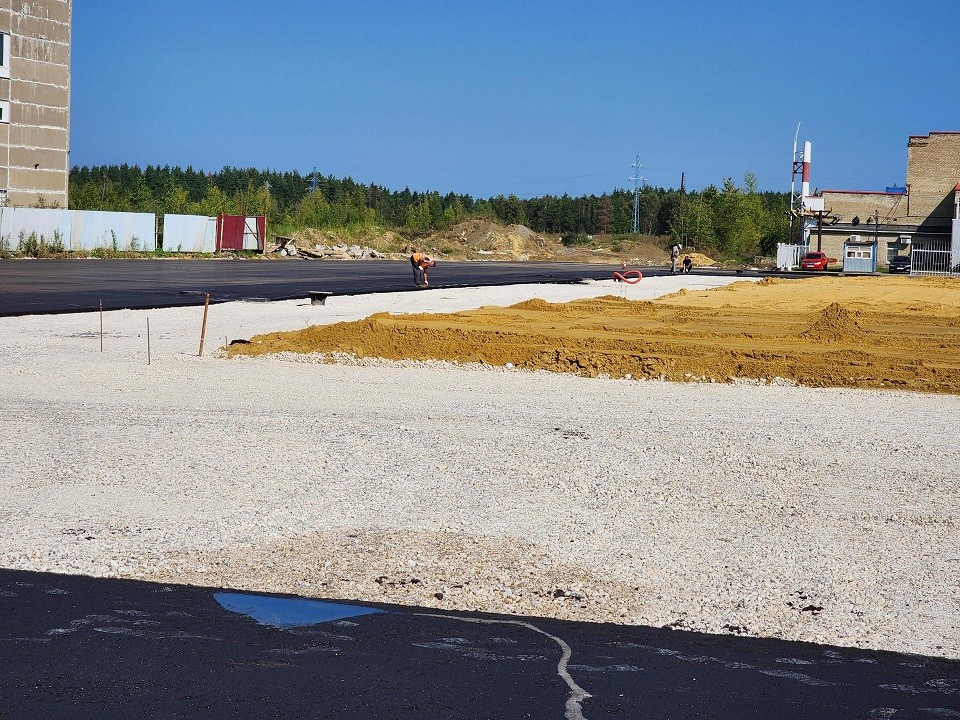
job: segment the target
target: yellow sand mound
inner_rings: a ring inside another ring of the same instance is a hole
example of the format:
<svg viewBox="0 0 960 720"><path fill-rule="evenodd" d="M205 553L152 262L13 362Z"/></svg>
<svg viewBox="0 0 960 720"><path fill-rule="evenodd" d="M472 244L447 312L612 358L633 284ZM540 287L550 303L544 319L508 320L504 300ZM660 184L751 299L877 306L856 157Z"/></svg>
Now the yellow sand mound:
<svg viewBox="0 0 960 720"><path fill-rule="evenodd" d="M716 261L709 257L699 252L683 252L680 257L681 261L684 256L689 256L691 259L695 267L704 267L716 265Z"/></svg>
<svg viewBox="0 0 960 720"><path fill-rule="evenodd" d="M454 360L601 376L729 381L736 378L787 379L811 386L888 387L939 392L960 392L960 280L879 277L831 278L736 283L715 291L685 291L650 302L634 302L611 296L562 304L532 300L507 308L486 307L474 311L440 315L376 315L359 322L311 327L301 331L257 336L251 344L230 347L230 355L278 352L345 352L366 357Z"/></svg>

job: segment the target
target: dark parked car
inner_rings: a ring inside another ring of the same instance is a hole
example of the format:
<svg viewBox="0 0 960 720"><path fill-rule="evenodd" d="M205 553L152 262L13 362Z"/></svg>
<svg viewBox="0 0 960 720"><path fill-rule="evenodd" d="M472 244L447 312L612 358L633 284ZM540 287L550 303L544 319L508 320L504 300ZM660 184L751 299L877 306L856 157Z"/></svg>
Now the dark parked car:
<svg viewBox="0 0 960 720"><path fill-rule="evenodd" d="M892 258L889 263L889 273L909 273L911 268L911 260L909 256L898 255Z"/></svg>

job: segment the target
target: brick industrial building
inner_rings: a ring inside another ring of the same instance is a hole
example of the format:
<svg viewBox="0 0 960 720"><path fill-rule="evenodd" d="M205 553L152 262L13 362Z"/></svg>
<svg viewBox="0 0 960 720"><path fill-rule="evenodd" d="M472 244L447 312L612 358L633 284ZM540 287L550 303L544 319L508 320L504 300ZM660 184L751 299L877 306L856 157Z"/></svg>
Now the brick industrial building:
<svg viewBox="0 0 960 720"><path fill-rule="evenodd" d="M931 132L926 135L910 136L907 143L907 170L905 186L882 192L844 190L823 190L819 194L824 211L839 222L822 227L822 249L831 257L842 259L848 252L866 252L875 239L878 264L885 265L894 255L910 255L930 261L929 270L938 274L951 271L960 260L960 132ZM817 221L808 220L809 242L812 250L818 246ZM914 265L923 272L923 266L915 261ZM856 247L859 238L862 248Z"/></svg>
<svg viewBox="0 0 960 720"><path fill-rule="evenodd" d="M72 0L0 0L0 205L68 207L70 71Z"/></svg>

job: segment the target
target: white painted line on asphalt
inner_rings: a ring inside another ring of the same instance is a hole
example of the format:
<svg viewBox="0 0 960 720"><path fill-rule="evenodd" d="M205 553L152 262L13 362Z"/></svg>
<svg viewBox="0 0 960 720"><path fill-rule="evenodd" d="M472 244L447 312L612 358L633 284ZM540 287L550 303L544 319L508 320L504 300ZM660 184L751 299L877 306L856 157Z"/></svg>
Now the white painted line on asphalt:
<svg viewBox="0 0 960 720"><path fill-rule="evenodd" d="M524 627L551 639L559 645L563 652L557 667L559 675L570 688L570 693L567 700L565 716L566 720L585 720L582 711L582 701L593 696L588 693L575 682L567 670L568 663L572 655L572 649L564 640L545 631L530 623L520 621L479 619L432 613L416 613L416 615L480 624L496 624L515 625Z"/></svg>

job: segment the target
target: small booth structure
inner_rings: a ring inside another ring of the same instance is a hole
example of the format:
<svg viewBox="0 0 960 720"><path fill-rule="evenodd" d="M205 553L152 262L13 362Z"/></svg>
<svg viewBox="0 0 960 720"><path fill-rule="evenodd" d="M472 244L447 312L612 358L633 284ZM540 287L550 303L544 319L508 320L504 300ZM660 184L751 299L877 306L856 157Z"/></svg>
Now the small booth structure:
<svg viewBox="0 0 960 720"><path fill-rule="evenodd" d="M872 240L865 240L856 235L852 235L844 244L843 273L875 273L877 269L877 243Z"/></svg>
<svg viewBox="0 0 960 720"><path fill-rule="evenodd" d="M260 216L251 217L227 215L218 215L216 225L216 251L233 250L247 250L263 252L266 233L266 216Z"/></svg>

